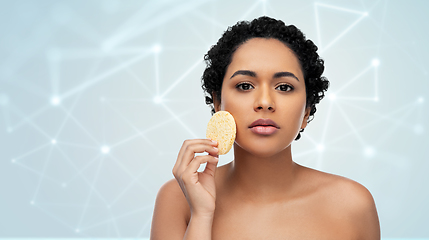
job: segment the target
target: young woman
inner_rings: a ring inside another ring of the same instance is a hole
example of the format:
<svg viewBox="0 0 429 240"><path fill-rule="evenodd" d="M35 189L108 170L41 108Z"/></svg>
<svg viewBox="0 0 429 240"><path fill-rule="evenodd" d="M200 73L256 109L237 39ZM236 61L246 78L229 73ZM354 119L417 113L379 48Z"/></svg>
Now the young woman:
<svg viewBox="0 0 429 240"><path fill-rule="evenodd" d="M324 70L323 62L316 53L317 47L294 26L287 26L281 21L266 17L262 17L249 22L240 22L229 28L205 56L207 66L202 78L203 88L208 94L205 101L212 106L213 112L224 110L232 114L236 122L237 134L234 146L234 159L231 163L218 167L217 143L207 139L186 140L179 152L173 171L175 178L162 186L156 200L151 231L151 240L208 239L233 240L242 239L342 239L360 239L371 240L380 239L380 228L374 200L368 190L360 184L345 178L304 167L292 161L291 142L297 140L316 110L315 106L323 97L329 82L321 76ZM203 173L197 171L201 163L208 163ZM204 152L209 154L198 156L194 154Z"/></svg>

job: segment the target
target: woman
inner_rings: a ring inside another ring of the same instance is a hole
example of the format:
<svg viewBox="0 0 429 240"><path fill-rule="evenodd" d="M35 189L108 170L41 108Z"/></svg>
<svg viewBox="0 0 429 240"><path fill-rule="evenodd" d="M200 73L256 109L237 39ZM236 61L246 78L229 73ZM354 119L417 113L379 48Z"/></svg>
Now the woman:
<svg viewBox="0 0 429 240"><path fill-rule="evenodd" d="M292 160L291 143L296 140L316 111L315 105L322 99L329 83L322 75L324 68L323 62L316 53L317 47L294 26L287 26L281 21L262 16L250 22L240 22L226 31L218 42L205 56L207 66L202 78L203 88L208 94L205 101L212 106L213 112L224 110L232 114L236 122L237 134L234 146L234 159L231 163L218 167L217 143L207 139L186 140L180 150L173 171L175 178L163 185L158 194L153 217L151 233L151 240L184 239L324 239L380 239L380 231L377 213L373 198L365 187L349 179L311 169L297 164ZM197 172L201 163L207 163L204 172ZM195 153L209 153L195 157Z"/></svg>

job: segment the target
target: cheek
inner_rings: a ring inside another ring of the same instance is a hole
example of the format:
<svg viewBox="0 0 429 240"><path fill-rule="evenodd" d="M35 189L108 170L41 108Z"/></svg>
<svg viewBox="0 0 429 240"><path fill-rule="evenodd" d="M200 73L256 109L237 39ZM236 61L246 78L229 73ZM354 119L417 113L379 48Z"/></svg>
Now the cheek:
<svg viewBox="0 0 429 240"><path fill-rule="evenodd" d="M240 131L240 129L247 128L246 124L245 123L250 121L249 113L253 112L253 108L250 99L247 99L242 97L238 97L230 92L229 91L225 91L222 96L221 106L221 110L230 112L234 118L236 122L237 128L237 135Z"/></svg>
<svg viewBox="0 0 429 240"><path fill-rule="evenodd" d="M242 101L242 99L236 98L230 98L226 96L224 97L226 98L222 98L221 109L222 110L230 112L233 116L235 118L236 122L240 122L245 119L242 117L248 115L245 113L249 113L249 108L248 104L246 105L245 101Z"/></svg>
<svg viewBox="0 0 429 240"><path fill-rule="evenodd" d="M304 96L303 98L299 98L292 104L290 104L290 109L293 115L297 118L303 119L305 113L306 101Z"/></svg>
<svg viewBox="0 0 429 240"><path fill-rule="evenodd" d="M234 93L234 91L233 87L226 85L225 84L222 90L221 105L221 110L229 111L231 114L235 111L238 110L240 105L242 104L243 100L241 97L236 95L236 93Z"/></svg>
<svg viewBox="0 0 429 240"><path fill-rule="evenodd" d="M305 98L297 97L299 98L289 99L287 101L277 104L276 110L279 115L280 115L279 118L282 119L283 123L286 126L290 127L292 132L293 132L300 129L305 115L305 109L306 103Z"/></svg>

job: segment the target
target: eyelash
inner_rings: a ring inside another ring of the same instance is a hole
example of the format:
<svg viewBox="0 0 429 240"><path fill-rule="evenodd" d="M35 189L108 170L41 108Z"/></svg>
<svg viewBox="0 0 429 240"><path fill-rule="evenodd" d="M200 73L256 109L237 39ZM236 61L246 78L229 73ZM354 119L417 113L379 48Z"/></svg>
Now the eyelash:
<svg viewBox="0 0 429 240"><path fill-rule="evenodd" d="M278 86L277 85L276 89L280 87L285 86L288 88L290 89L285 91L286 92L288 92L294 90L293 86L286 84L282 84Z"/></svg>
<svg viewBox="0 0 429 240"><path fill-rule="evenodd" d="M236 85L236 88L239 90L243 91L247 91L250 89L243 89L243 86L249 86L253 88L254 88L252 84L247 82L242 82L244 83L240 83Z"/></svg>
<svg viewBox="0 0 429 240"><path fill-rule="evenodd" d="M243 86L247 86L253 88L254 88L252 84L247 82L242 82L244 83L240 83L236 85L236 88L241 91L249 91L250 89L251 88L247 89L243 89ZM278 85L275 89L280 88L278 87L286 86L288 90L279 90L283 92L288 92L294 90L294 87L288 84L280 84L282 85Z"/></svg>

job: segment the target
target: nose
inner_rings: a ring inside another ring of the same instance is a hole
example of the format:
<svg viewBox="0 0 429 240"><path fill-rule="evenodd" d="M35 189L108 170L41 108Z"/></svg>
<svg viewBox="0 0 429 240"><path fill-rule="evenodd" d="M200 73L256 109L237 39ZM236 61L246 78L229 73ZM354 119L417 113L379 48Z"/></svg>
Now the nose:
<svg viewBox="0 0 429 240"><path fill-rule="evenodd" d="M275 110L275 103L271 92L268 86L261 86L258 90L256 94L256 98L254 104L254 110L257 111L269 111L274 112Z"/></svg>

